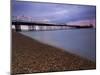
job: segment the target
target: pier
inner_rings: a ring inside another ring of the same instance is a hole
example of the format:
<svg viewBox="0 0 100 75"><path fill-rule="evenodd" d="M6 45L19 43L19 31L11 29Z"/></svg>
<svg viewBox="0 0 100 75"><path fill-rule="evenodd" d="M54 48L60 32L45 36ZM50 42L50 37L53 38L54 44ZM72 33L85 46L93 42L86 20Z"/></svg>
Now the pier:
<svg viewBox="0 0 100 75"><path fill-rule="evenodd" d="M42 30L51 30L62 29L75 28L79 28L77 29L82 28L93 28L93 25L89 24L91 25L78 26L80 25L70 25L62 24L58 24L44 23L30 22L14 21L12 21L12 25L16 26L15 27L15 30L18 31L22 31L21 26L27 26L28 27L28 31Z"/></svg>

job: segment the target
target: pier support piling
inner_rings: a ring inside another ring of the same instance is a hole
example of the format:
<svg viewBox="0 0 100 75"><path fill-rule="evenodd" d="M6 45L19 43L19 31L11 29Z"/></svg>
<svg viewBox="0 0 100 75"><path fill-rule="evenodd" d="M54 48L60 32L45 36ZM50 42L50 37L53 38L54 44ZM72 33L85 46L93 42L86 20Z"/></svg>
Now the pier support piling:
<svg viewBox="0 0 100 75"><path fill-rule="evenodd" d="M15 30L17 31L21 31L21 25L15 25Z"/></svg>

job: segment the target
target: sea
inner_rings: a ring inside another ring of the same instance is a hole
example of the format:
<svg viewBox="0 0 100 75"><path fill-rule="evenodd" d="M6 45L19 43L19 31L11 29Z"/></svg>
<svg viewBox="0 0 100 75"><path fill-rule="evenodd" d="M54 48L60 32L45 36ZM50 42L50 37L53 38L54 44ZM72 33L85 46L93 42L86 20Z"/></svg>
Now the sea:
<svg viewBox="0 0 100 75"><path fill-rule="evenodd" d="M19 32L22 34L26 36L31 37L31 38L36 40L42 43L50 45L55 47L60 48L64 50L73 54L75 54L87 59L92 61L96 62L96 29L94 28L85 28L87 29L83 28L85 29L72 29L60 30L44 31L30 31L24 32L26 31Z"/></svg>

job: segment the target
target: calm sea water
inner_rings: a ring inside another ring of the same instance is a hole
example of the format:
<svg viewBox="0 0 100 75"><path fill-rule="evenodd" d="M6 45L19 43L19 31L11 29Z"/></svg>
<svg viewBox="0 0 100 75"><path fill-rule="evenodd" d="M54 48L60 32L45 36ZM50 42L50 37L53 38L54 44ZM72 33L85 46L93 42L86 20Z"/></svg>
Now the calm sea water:
<svg viewBox="0 0 100 75"><path fill-rule="evenodd" d="M21 33L32 38L41 42L47 44L60 48L61 48L68 52L73 53L88 59L94 61L96 60L96 35L95 37L96 33L96 30L91 28L92 29L74 29L64 30L48 31L37 31L21 32Z"/></svg>

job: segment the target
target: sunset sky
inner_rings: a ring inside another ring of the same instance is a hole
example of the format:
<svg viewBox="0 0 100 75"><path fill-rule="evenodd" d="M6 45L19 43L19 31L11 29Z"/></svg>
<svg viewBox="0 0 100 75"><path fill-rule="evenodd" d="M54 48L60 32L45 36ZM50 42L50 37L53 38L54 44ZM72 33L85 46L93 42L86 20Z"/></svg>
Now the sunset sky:
<svg viewBox="0 0 100 75"><path fill-rule="evenodd" d="M36 2L38 3L34 2L18 2L17 0L17 2L14 0L12 0L12 16L16 16L20 17L24 15L26 17L30 19L31 17L33 21L46 22L51 23L68 24L78 24L82 25L86 24L90 24L90 23L95 25L96 19L96 6L83 5L79 5L63 4L43 3Z"/></svg>

